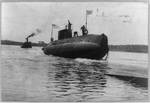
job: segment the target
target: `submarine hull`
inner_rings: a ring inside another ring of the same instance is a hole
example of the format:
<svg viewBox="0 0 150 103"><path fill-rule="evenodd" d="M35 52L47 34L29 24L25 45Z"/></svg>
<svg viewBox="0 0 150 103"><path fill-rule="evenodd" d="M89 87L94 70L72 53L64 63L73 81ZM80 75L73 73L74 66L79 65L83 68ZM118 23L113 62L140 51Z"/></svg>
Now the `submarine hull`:
<svg viewBox="0 0 150 103"><path fill-rule="evenodd" d="M71 58L75 59L76 58L81 58L94 59L98 59L96 60L102 59L107 53L108 55L108 43L107 36L103 34L101 35L89 35L74 37L61 40L57 40L50 43L46 46L42 48L43 52L48 55L61 56L59 57Z"/></svg>

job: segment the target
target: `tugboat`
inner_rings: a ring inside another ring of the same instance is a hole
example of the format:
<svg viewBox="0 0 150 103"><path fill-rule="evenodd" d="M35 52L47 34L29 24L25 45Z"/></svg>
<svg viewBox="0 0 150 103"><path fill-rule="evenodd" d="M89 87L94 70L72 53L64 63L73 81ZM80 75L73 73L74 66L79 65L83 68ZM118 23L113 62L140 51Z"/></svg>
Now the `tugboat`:
<svg viewBox="0 0 150 103"><path fill-rule="evenodd" d="M21 47L22 48L32 48L31 42L28 42L28 36L26 39L26 43L25 41Z"/></svg>
<svg viewBox="0 0 150 103"><path fill-rule="evenodd" d="M95 59L98 60L103 59L104 56L106 56L105 60L107 58L109 50L108 45L108 40L107 36L103 33L100 35L88 34L87 25L87 16L86 18L86 27L84 26L81 27L83 36L78 36L78 34L75 30L74 35L74 37L72 37L72 33L71 26L72 25L68 19L68 27L67 29L67 25L65 29L58 31L58 40L53 41L55 40L52 38L52 34L51 33L51 42L49 44L42 48L43 52L47 55L51 55L63 57L68 58L74 58L72 59L79 58ZM53 27L53 26L55 27L58 25L53 24L52 25L52 29ZM93 12L89 11L86 13L90 14ZM53 34L53 29L52 30L52 32Z"/></svg>

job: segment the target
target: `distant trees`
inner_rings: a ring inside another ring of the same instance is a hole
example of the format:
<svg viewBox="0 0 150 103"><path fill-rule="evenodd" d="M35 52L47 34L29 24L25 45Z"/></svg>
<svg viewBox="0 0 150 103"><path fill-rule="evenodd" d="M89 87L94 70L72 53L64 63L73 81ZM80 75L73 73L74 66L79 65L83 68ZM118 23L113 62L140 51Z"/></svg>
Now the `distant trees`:
<svg viewBox="0 0 150 103"><path fill-rule="evenodd" d="M112 51L120 51L131 52L135 52L148 53L148 46L146 45L109 45L109 50Z"/></svg>
<svg viewBox="0 0 150 103"><path fill-rule="evenodd" d="M20 47L23 43L24 42L20 42L8 40L1 40L1 44L4 45L20 45ZM41 43L43 44L39 43L32 43L32 46L42 46L42 47L48 44L45 43Z"/></svg>
<svg viewBox="0 0 150 103"><path fill-rule="evenodd" d="M148 53L148 45L109 45L109 50L112 51L117 51L132 52L137 52L144 53ZM20 42L8 40L1 40L1 44L6 45L20 45L20 47L23 43L24 42ZM45 43L32 43L32 46L40 46L42 47L48 44Z"/></svg>
<svg viewBox="0 0 150 103"><path fill-rule="evenodd" d="M22 42L18 42L9 40L1 40L1 44L8 45L22 45L23 43Z"/></svg>

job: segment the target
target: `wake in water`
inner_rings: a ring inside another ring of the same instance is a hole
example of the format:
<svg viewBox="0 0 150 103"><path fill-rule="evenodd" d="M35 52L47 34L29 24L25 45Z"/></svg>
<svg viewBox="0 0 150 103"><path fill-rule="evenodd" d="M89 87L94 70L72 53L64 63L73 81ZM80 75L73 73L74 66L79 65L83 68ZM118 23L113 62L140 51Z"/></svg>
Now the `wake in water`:
<svg viewBox="0 0 150 103"><path fill-rule="evenodd" d="M86 64L90 64L94 62L97 63L108 63L107 60L96 60L88 59L79 58L75 59L76 61L81 62Z"/></svg>
<svg viewBox="0 0 150 103"><path fill-rule="evenodd" d="M115 63L114 65L114 61L113 63L108 60L109 61L103 60L98 60L100 61L96 60L86 59L76 58L78 59L74 59L77 61L83 63L87 65L92 66L92 64L100 65L98 64L100 64L102 68L102 65L106 65L103 67L107 67L105 68L106 72L105 70L105 75L111 76L117 78L128 82L133 84L135 86L139 85L143 87L146 87L147 89L148 85L148 73L147 75L148 70L146 69L137 68L137 64L136 67L133 65L128 66L126 63L124 64L121 63L116 65ZM140 61L133 60L137 62L136 63ZM120 61L119 59L118 61ZM101 69L100 67L99 69ZM115 66L115 69L114 67Z"/></svg>

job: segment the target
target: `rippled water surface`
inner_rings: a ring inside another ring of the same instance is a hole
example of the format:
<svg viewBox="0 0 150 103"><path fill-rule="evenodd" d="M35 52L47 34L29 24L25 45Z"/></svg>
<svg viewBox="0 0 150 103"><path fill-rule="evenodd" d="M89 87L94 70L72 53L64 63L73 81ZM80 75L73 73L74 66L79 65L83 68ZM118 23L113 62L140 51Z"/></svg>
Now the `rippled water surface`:
<svg viewBox="0 0 150 103"><path fill-rule="evenodd" d="M119 77L108 75L107 74L131 76L138 77L147 78L148 74L148 68L147 70L148 62L148 54L142 53L113 52L109 52L109 56L107 61L101 60L95 60L76 58L78 59L69 59L47 55L42 52L41 47L34 47L30 49L24 49L19 46L11 46L1 45L1 68L2 76L1 80L2 88L2 101L24 101L35 102L33 101L40 102L89 102L112 101L148 101L148 90L147 86L143 86L136 83L131 83L137 78L132 78L128 80ZM146 80L145 78L141 80Z"/></svg>

